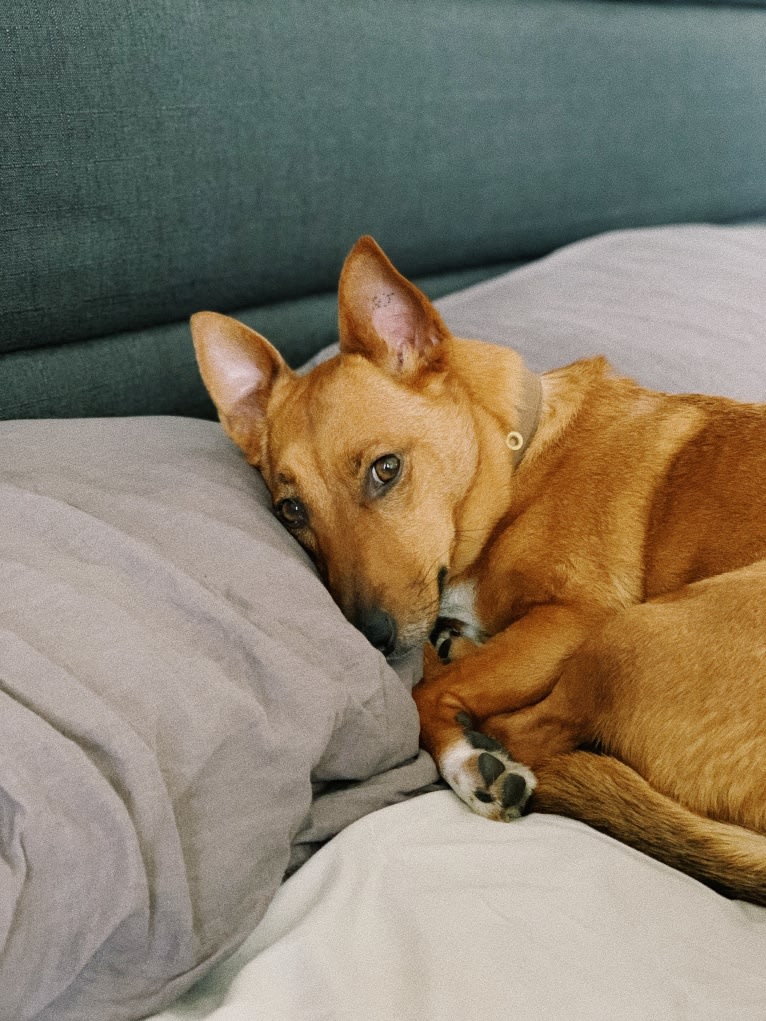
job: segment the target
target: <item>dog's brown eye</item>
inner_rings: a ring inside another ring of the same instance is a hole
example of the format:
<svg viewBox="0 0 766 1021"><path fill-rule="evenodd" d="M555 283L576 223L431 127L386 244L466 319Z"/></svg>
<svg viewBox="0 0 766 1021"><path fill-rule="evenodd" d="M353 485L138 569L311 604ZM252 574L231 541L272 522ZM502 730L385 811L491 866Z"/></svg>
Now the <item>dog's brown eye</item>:
<svg viewBox="0 0 766 1021"><path fill-rule="evenodd" d="M392 454L387 454L377 459L373 464L370 470L373 482L378 486L383 486L392 482L398 477L401 467L401 462L399 456Z"/></svg>
<svg viewBox="0 0 766 1021"><path fill-rule="evenodd" d="M278 502L275 509L277 515L284 525L290 528L298 528L306 525L308 518L305 506L298 500L294 498L286 498Z"/></svg>

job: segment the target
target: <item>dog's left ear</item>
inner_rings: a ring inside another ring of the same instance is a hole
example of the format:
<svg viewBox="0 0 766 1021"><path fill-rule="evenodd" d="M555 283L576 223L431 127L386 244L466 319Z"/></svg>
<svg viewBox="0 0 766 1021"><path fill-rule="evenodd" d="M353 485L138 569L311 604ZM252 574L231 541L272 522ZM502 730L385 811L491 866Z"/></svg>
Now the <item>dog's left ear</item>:
<svg viewBox="0 0 766 1021"><path fill-rule="evenodd" d="M422 292L398 272L372 237L364 236L357 241L345 261L339 282L339 331L341 352L361 354L392 374L404 378L412 377L425 369L438 369L442 367L444 356L442 343L449 333L439 314Z"/></svg>

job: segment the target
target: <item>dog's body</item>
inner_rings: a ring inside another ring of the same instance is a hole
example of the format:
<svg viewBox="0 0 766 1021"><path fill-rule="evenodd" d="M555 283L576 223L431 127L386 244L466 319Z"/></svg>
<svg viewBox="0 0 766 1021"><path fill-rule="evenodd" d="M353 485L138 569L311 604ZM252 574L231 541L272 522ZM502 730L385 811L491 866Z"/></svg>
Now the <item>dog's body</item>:
<svg viewBox="0 0 766 1021"><path fill-rule="evenodd" d="M233 320L205 312L192 319L201 371L228 432L263 473L280 517L312 555L343 612L386 654L401 654L432 636L439 653L427 647L424 680L413 691L420 712L423 741L453 789L477 812L497 820L516 817L526 805L579 818L732 895L766 904L766 408L722 399L652 393L614 375L603 359L579 362L538 378L508 349L453 338L425 297L396 272L371 239L361 239L347 259L339 286L341 355L302 377L291 372L268 342Z"/></svg>

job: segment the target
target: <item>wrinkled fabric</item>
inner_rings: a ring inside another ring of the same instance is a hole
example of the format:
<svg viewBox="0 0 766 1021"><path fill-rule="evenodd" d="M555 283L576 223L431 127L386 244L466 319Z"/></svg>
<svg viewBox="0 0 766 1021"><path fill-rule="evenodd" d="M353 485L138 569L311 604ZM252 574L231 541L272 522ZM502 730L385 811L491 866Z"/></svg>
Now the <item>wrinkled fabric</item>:
<svg viewBox="0 0 766 1021"><path fill-rule="evenodd" d="M298 547L272 516L261 479L243 460L217 425L180 418L0 423L0 974L0 1017L5 1021L92 1021L140 1016L170 1000L254 928L298 849L294 864L360 814L399 800L437 779L432 761L418 752L418 720L409 692L416 666L399 676L341 615Z"/></svg>
<svg viewBox="0 0 766 1021"><path fill-rule="evenodd" d="M616 370L653 389L669 392L702 392L758 402L766 401L766 225L731 227L692 225L614 232L571 245L535 263L443 298L436 303L451 330L459 336L474 337L515 347L535 371L551 369L584 357L605 354Z"/></svg>
<svg viewBox="0 0 766 1021"><path fill-rule="evenodd" d="M451 792L440 792L366 816L339 835L281 888L257 930L241 949L157 1021L241 1021L267 1018L271 1021L362 1021L463 1021L467 1018L516 1018L526 1021L763 1021L766 1011L763 962L766 957L766 909L723 898L697 882L573 820L535 814L505 825L473 815Z"/></svg>

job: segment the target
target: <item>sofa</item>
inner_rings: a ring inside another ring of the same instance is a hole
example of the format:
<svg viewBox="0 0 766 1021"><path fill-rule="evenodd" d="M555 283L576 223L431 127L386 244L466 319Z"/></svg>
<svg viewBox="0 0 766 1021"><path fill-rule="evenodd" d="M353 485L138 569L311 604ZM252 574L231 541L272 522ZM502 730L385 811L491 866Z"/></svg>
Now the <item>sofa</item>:
<svg viewBox="0 0 766 1021"><path fill-rule="evenodd" d="M766 400L766 1L400 0L306 0L50 5L14 0L5 7L0 84L0 577L0 1020L99 1021L140 1018L450 1018L491 1012L538 1019L764 1018L765 910L731 901L571 820L529 817L507 827L471 816L445 787L418 742L418 719L408 690L420 675L418 656L390 665L343 619L300 549L274 519L263 483L220 431L196 366L187 317L202 308L231 313L267 336L296 369L334 344L338 270L356 237L369 232L438 305L453 332L515 346L536 372L596 352L648 386Z"/></svg>

